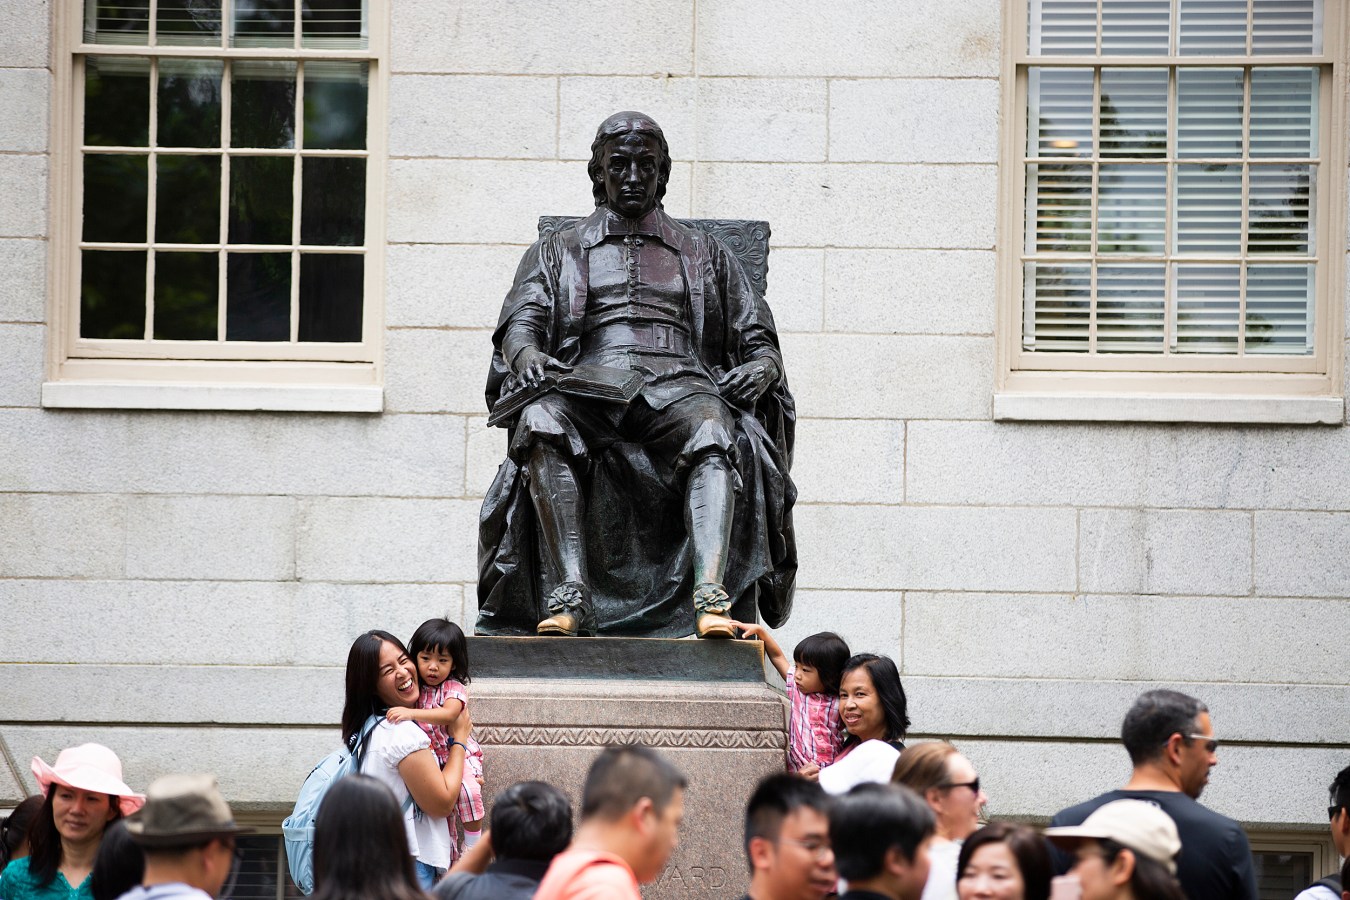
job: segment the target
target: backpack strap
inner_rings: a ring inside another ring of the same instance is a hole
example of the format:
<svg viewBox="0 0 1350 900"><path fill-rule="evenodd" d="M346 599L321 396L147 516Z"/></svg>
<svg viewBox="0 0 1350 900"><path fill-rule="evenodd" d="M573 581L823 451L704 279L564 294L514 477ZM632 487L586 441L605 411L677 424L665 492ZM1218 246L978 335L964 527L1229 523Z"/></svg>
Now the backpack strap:
<svg viewBox="0 0 1350 900"><path fill-rule="evenodd" d="M367 721L355 743L355 747L351 749L352 756L356 761L356 767L359 772L361 761L364 757L365 749L369 738L384 717L377 714L372 714ZM401 805L401 812L405 815L415 805L410 790Z"/></svg>
<svg viewBox="0 0 1350 900"><path fill-rule="evenodd" d="M1339 875L1333 874L1314 882L1310 887L1323 887L1332 891L1339 896L1343 890L1341 879Z"/></svg>

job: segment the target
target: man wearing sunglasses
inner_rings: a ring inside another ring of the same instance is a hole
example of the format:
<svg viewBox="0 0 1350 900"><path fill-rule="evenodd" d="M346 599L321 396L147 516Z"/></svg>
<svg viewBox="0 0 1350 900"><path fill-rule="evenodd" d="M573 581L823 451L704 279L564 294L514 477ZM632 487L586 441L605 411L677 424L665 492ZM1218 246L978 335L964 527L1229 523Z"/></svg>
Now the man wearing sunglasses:
<svg viewBox="0 0 1350 900"><path fill-rule="evenodd" d="M1330 821L1331 836L1338 855L1343 859L1350 858L1350 765L1339 772L1330 787L1330 804L1327 811ZM1346 887L1340 875L1333 874L1316 882L1298 895L1296 900L1341 900Z"/></svg>
<svg viewBox="0 0 1350 900"><path fill-rule="evenodd" d="M1197 699L1175 691L1155 689L1140 696L1128 712L1122 726L1122 739L1133 765L1133 774L1123 789L1111 791L1056 814L1051 826L1078 826L1094 811L1107 803L1124 799L1144 800L1158 806L1174 820L1182 844L1176 875L1189 900L1257 900L1256 872L1247 839L1238 823L1196 802L1208 782L1209 772L1217 763L1218 743L1207 707ZM1066 871L1073 860L1056 850L1056 864L1061 872Z"/></svg>

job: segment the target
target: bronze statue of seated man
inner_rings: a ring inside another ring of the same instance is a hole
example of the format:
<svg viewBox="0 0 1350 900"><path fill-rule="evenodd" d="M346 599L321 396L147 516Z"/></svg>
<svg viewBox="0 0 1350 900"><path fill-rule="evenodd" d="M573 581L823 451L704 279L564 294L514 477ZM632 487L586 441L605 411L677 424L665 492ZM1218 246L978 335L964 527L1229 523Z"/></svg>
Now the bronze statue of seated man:
<svg viewBox="0 0 1350 900"><path fill-rule="evenodd" d="M661 207L672 163L660 126L643 114L622 111L606 119L597 132L589 169L597 208L591 215L536 242L524 256L501 313L487 393L489 407L514 390L538 389L577 366L601 366L641 375L636 397L624 404L556 390L541 391L509 420L508 458L485 499L480 536L479 633L521 633L528 622L538 634L570 635L606 633L731 638L733 605L758 601L767 618L786 618L797 564L789 514L795 494L788 472L795 415L770 312L733 253L711 236L674 220ZM682 508L682 535L662 519ZM672 591L684 592L683 610L672 602Z"/></svg>

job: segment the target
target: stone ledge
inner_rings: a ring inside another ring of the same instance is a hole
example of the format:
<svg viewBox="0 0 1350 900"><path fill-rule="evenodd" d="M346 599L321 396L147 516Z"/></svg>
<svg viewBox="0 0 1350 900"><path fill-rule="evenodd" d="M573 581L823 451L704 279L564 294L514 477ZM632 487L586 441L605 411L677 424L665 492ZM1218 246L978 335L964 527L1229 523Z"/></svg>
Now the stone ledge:
<svg viewBox="0 0 1350 900"><path fill-rule="evenodd" d="M506 637L475 636L469 639L469 649L475 677L527 679L631 679L665 681L763 682L763 647L758 641L651 639Z"/></svg>

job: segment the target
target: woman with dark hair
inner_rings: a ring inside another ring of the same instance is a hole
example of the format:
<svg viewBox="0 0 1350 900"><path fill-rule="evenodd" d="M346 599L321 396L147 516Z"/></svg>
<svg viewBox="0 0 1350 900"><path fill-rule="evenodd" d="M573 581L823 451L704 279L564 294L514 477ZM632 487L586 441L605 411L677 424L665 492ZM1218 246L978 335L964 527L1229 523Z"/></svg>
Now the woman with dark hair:
<svg viewBox="0 0 1350 900"><path fill-rule="evenodd" d="M31 823L43 805L44 797L39 793L23 799L4 820L0 820L0 872L11 861L25 857L29 854L28 831Z"/></svg>
<svg viewBox="0 0 1350 900"><path fill-rule="evenodd" d="M139 845L133 841L122 819L112 823L105 831L103 840L96 855L91 877L91 889L94 900L116 900L128 891L142 884L145 866L144 854Z"/></svg>
<svg viewBox="0 0 1350 900"><path fill-rule="evenodd" d="M29 828L30 855L11 862L0 876L0 898L7 900L92 900L90 874L107 825L143 806L145 796L133 792L122 780L122 764L112 749L91 743L61 750L53 767L34 756L31 768L46 798Z"/></svg>
<svg viewBox="0 0 1350 900"><path fill-rule="evenodd" d="M419 884L399 802L389 788L374 778L358 774L339 780L327 792L316 814L314 842L314 900L427 900Z"/></svg>
<svg viewBox="0 0 1350 900"><path fill-rule="evenodd" d="M896 666L890 658L870 653L852 655L844 665L840 681L839 700L840 716L848 733L841 750L840 759L864 741L877 740L886 742L898 751L902 751L910 722L907 712L907 700Z"/></svg>
<svg viewBox="0 0 1350 900"><path fill-rule="evenodd" d="M1081 889L1081 900L1186 900L1176 876L1176 856L1182 847L1174 821L1159 806L1140 800L1126 799L1105 804L1087 817L1081 825L1049 828L1044 835L1056 845L1075 854L1075 862L1066 878L1076 881Z"/></svg>
<svg viewBox="0 0 1350 900"><path fill-rule="evenodd" d="M844 663L840 677L838 711L847 735L834 762L819 771L819 782L830 794L843 794L856 784L867 782L887 782L904 745L903 740L910 724L905 693L895 663L887 657L869 653L853 655Z"/></svg>
<svg viewBox="0 0 1350 900"><path fill-rule="evenodd" d="M959 900L1048 900L1052 873L1052 865L1045 839L1034 829L1026 825L1003 822L995 822L977 830L962 845L957 864L957 891Z"/></svg>
<svg viewBox="0 0 1350 900"><path fill-rule="evenodd" d="M400 639L385 631L371 630L356 638L349 652L346 673L346 693L342 719L343 739L358 759L358 770L389 787L402 807L407 847L416 863L415 870L420 883L428 890L450 864L450 836L448 820L458 799L464 770L466 744L472 724L466 710L450 727L451 739L446 767L440 769L427 735L414 721L390 722L384 717L390 707L414 707L420 692L417 671Z"/></svg>

